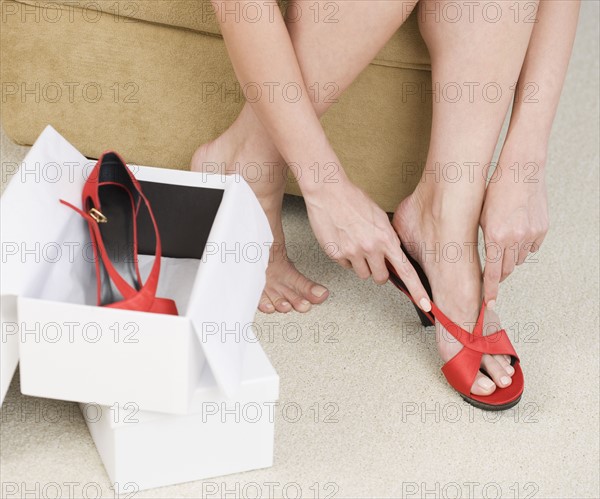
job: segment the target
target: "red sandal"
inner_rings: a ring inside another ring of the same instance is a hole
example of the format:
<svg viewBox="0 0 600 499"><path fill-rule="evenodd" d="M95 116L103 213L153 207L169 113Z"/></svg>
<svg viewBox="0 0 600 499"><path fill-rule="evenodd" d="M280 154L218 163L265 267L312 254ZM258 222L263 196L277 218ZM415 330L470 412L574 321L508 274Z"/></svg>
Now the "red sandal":
<svg viewBox="0 0 600 499"><path fill-rule="evenodd" d="M514 406L520 401L524 388L524 380L519 359L504 329L487 336L483 336L483 322L486 305L484 300L472 334L453 322L431 301L432 309L430 313L421 310L391 264L386 261L390 275L389 280L412 301L424 326L433 326L436 318L452 336L463 345L462 349L442 367L442 371L450 385L469 403L478 408L491 411L505 410ZM509 355L514 372L511 385L504 388L497 387L492 394L484 396L471 393L471 389L478 371L488 374L481 368L481 361L483 354L500 355ZM404 252L419 276L430 297L432 296L431 289L427 278L421 267L403 248Z"/></svg>
<svg viewBox="0 0 600 499"><path fill-rule="evenodd" d="M117 152L107 151L100 157L85 184L82 195L82 210L63 200L59 201L70 207L80 214L88 223L96 265L98 305L114 308L174 315L179 315L175 303L172 299L156 298L162 250L158 228L149 201L144 195L140 185ZM154 262L146 281L142 283L138 265L137 242L137 221L143 203L153 225L155 234L155 251Z"/></svg>

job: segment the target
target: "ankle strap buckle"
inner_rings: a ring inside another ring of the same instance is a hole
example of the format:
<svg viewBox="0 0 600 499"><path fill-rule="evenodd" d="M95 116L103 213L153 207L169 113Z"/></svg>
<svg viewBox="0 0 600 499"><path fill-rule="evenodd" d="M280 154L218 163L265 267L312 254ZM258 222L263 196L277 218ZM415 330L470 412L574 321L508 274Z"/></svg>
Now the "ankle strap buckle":
<svg viewBox="0 0 600 499"><path fill-rule="evenodd" d="M97 223L106 223L107 221L107 217L98 210L95 208L91 208L88 213Z"/></svg>

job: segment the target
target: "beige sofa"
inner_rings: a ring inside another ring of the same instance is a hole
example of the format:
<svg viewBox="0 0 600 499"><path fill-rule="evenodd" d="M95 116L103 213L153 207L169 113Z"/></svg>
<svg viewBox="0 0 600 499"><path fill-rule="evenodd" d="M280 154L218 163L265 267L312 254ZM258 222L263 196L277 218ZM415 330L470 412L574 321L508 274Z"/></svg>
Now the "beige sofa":
<svg viewBox="0 0 600 499"><path fill-rule="evenodd" d="M46 124L50 123L88 157L97 157L103 149L114 148L132 163L186 169L194 151L199 145L216 137L233 121L243 101L209 0L102 0L91 2L80 0L1 0L2 20L0 44L0 62L2 86L2 124L7 134L18 144L31 144ZM431 81L429 58L414 13L322 120L324 127L349 176L369 193L386 211L392 211L399 200L413 190L425 157L429 139L431 116L431 97L422 91ZM290 181L288 192L298 194L297 187Z"/></svg>

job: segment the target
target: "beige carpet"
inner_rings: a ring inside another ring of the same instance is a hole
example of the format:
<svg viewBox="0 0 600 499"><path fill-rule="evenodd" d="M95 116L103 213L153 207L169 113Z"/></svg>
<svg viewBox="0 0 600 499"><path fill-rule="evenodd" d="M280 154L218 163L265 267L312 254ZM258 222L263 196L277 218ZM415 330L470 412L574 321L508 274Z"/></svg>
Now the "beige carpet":
<svg viewBox="0 0 600 499"><path fill-rule="evenodd" d="M518 409L494 416L469 407L448 386L441 375L433 334L406 334L415 321L414 310L389 284L383 287L359 280L330 262L317 250L301 199L286 200L284 223L300 269L327 285L333 291L328 302L306 315L257 316L258 324L276 320L274 339L261 342L281 377L281 405L292 401L302 409L302 418L293 424L278 410L276 421L275 465L269 469L208 480L218 485L218 497L240 495L245 483L257 483L268 497L270 481L276 497L285 489L293 498L297 483L305 497L363 497L472 497L599 498L599 256L598 2L584 1L579 33L550 148L548 170L552 227L537 262L524 265L502 286L498 309L521 357L526 378L526 391ZM105 471L77 407L73 404L21 396L16 378L4 403L24 410L23 415L2 411L0 471L3 497L10 482L19 486L16 498L49 482L61 484L66 497L68 482L77 482L76 492L90 482L98 483L106 497L113 497ZM138 493L135 497L200 497L201 481ZM2 135L2 165L22 158L27 150L12 144ZM296 343L284 340L283 327L293 321L303 333ZM58 410L62 416L54 424L39 415ZM326 343L324 333L334 331L337 343ZM321 337L315 340L315 329L320 327Z"/></svg>

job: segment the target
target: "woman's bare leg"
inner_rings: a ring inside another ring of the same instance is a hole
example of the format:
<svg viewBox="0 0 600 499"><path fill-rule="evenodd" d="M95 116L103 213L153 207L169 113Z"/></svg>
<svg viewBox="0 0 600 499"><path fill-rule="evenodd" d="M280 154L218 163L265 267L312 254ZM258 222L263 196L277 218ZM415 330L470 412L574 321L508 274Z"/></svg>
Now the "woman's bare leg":
<svg viewBox="0 0 600 499"><path fill-rule="evenodd" d="M486 173L513 95L514 84L518 79L533 27L533 23L515 22L507 2L451 2L461 8L461 19L454 22L458 11L446 9L443 0L423 0L420 4L419 17L421 32L428 46L432 62L432 79L439 92L434 96L432 134L426 166L421 180L414 193L401 203L395 212L394 225L407 248L422 265L430 280L436 304L457 323L471 328L477 317L482 301L482 273L477 249L478 229L486 185ZM492 379L479 372L472 389L473 393L483 395L492 393L496 387L509 386L514 371L504 356L485 355L481 363ZM463 347L437 323L436 328L439 352L443 360L448 361ZM498 330L498 317L489 312L485 320L497 324L488 328L488 334ZM509 3L522 6L532 1Z"/></svg>
<svg viewBox="0 0 600 499"><path fill-rule="evenodd" d="M287 15L296 21L287 21L288 29L306 86L313 89L318 85L320 91L312 96L316 114L321 116L331 104L331 100L323 97L331 95L331 83L338 87L338 97L368 64L408 16L416 4L416 0L389 1L385 0L331 2L325 0L317 2L291 1ZM223 165L226 172L255 173L257 169L245 167L251 163L259 164L263 172L260 178L248 178L249 182L268 216L275 239L267 272L267 282L259 307L262 312L287 312L293 309L303 312L328 298L327 290L301 274L287 258L281 216L281 208L285 184L285 163L270 137L250 106L246 104L236 121L226 132L214 141L199 148L192 159L192 169L198 171L214 171L216 165ZM335 13L328 5L336 7Z"/></svg>

